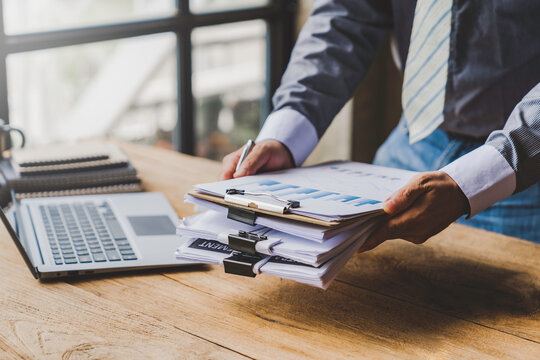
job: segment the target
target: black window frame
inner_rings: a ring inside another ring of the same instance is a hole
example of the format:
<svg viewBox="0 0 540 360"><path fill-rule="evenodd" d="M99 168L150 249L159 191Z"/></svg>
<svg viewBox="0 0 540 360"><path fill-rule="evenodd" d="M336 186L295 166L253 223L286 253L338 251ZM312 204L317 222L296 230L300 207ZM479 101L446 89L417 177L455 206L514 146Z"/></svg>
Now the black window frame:
<svg viewBox="0 0 540 360"><path fill-rule="evenodd" d="M194 29L199 27L261 19L267 23L266 97L263 101L263 114L269 113L271 108L271 95L279 85L280 79L288 61L294 40L294 31L297 0L269 0L268 4L262 6L207 13L191 13L188 0L176 0L177 10L175 15L144 20L63 29L59 30L7 35L4 28L3 1L0 0L0 117L9 123L8 87L7 78L7 58L10 54L127 38L169 32L175 33L177 40L177 74L178 120L172 141L178 150L187 154L194 154L196 137L194 122L194 101L192 89L192 49L191 34Z"/></svg>

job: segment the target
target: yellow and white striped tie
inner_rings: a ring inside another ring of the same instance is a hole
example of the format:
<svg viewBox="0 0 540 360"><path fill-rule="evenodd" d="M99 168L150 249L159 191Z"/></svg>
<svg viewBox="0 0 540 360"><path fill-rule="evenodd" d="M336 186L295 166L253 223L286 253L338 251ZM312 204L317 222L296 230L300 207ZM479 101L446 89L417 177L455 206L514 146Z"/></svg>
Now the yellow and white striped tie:
<svg viewBox="0 0 540 360"><path fill-rule="evenodd" d="M411 144L416 142L430 135L443 121L443 115L448 68L451 21L452 0L417 0L408 55L406 63L402 93L402 99L403 109L409 132L409 140Z"/></svg>

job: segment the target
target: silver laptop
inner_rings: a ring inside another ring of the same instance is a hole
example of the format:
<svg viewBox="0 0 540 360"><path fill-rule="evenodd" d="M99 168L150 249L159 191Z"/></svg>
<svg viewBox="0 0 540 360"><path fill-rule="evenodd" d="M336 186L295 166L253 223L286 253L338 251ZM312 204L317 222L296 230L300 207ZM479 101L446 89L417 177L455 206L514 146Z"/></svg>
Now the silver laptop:
<svg viewBox="0 0 540 360"><path fill-rule="evenodd" d="M186 265L191 263L176 260L174 252L184 241L174 233L180 220L173 209L161 193L129 193L124 194L90 195L26 199L15 202L7 217L2 209L0 216L35 278L41 279L126 270Z"/></svg>

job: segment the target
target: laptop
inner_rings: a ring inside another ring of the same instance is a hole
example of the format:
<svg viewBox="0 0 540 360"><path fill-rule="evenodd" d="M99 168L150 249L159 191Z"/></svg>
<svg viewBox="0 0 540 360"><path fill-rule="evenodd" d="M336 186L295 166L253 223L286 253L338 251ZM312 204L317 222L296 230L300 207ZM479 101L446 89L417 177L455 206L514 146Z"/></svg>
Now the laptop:
<svg viewBox="0 0 540 360"><path fill-rule="evenodd" d="M176 227L181 221L162 193L132 193L23 199L19 203L14 196L13 205L7 215L2 208L0 215L3 222L30 270L36 279L42 279L149 268L180 266L194 263L175 259L174 251L185 242L175 234Z"/></svg>

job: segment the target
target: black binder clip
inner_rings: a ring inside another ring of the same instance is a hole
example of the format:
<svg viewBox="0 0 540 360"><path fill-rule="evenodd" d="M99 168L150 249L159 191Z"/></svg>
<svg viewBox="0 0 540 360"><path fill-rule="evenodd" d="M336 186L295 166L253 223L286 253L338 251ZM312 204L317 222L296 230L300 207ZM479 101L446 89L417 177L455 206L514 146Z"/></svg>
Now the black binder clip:
<svg viewBox="0 0 540 360"><path fill-rule="evenodd" d="M259 235L245 231L240 230L237 235L233 234L228 234L228 246L233 249L252 255L256 255L256 245L259 241L269 239L264 235Z"/></svg>
<svg viewBox="0 0 540 360"><path fill-rule="evenodd" d="M254 226L256 223L257 214L253 211L242 209L243 208L228 207L228 209L227 218L249 225Z"/></svg>
<svg viewBox="0 0 540 360"><path fill-rule="evenodd" d="M258 256L253 256L245 254L235 254L229 257L224 259L223 262L225 273L240 275L250 277L255 277L256 275L253 270L254 265L259 262L262 258Z"/></svg>

